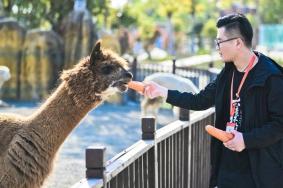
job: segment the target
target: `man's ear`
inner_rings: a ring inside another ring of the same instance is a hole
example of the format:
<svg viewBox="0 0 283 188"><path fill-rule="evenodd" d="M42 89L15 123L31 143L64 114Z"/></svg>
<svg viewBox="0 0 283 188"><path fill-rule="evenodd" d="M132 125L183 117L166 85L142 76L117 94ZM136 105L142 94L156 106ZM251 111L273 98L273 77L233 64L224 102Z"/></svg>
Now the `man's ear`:
<svg viewBox="0 0 283 188"><path fill-rule="evenodd" d="M244 41L240 38L236 40L236 44L238 49L239 49L244 45Z"/></svg>
<svg viewBox="0 0 283 188"><path fill-rule="evenodd" d="M100 59L102 55L101 46L101 40L98 40L94 46L90 55L90 61L93 65L94 64L96 60Z"/></svg>

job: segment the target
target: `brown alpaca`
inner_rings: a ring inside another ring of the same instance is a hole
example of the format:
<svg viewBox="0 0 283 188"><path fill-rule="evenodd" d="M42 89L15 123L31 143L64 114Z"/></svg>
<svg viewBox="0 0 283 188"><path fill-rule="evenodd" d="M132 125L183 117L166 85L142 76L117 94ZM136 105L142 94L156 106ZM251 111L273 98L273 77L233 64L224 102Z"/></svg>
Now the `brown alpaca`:
<svg viewBox="0 0 283 188"><path fill-rule="evenodd" d="M52 95L46 101L35 113L28 117L21 117L14 115L0 115L0 188L37 188L41 186L51 170L54 157L60 146L73 129L88 112L99 104L108 96L119 90L123 92L127 90L127 84L132 78L132 74L126 70L127 66L127 62L110 51L100 49L100 42L98 42L93 49L91 55L82 60L72 69L63 72L61 77L62 82Z"/></svg>

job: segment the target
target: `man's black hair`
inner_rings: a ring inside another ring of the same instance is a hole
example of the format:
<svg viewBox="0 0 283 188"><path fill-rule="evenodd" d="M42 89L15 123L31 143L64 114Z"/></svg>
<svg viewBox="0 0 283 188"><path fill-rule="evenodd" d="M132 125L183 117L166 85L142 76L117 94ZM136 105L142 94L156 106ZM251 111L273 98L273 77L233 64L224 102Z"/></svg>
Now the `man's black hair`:
<svg viewBox="0 0 283 188"><path fill-rule="evenodd" d="M240 33L242 39L247 47L251 47L252 46L253 30L251 25L248 19L243 14L239 13L232 13L234 14L229 14L219 18L217 22L217 28L225 27L225 31L229 33L230 31L232 34L233 30L239 32L239 35Z"/></svg>

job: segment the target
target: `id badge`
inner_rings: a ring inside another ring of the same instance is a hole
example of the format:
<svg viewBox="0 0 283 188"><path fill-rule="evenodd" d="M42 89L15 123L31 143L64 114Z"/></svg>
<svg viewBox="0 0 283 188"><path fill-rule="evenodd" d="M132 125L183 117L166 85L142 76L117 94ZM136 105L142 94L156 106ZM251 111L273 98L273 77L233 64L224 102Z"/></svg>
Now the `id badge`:
<svg viewBox="0 0 283 188"><path fill-rule="evenodd" d="M236 123L232 122L227 122L226 127L226 132L233 132L231 131L235 130Z"/></svg>

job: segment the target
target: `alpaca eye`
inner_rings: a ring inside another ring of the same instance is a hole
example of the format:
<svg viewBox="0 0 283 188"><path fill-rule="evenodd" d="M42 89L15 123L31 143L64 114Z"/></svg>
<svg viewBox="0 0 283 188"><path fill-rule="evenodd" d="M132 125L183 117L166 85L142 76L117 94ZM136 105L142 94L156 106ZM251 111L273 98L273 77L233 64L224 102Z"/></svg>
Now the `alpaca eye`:
<svg viewBox="0 0 283 188"><path fill-rule="evenodd" d="M103 74L107 74L106 75L111 73L114 69L114 67L109 65L109 66L102 67L102 70L101 70Z"/></svg>

